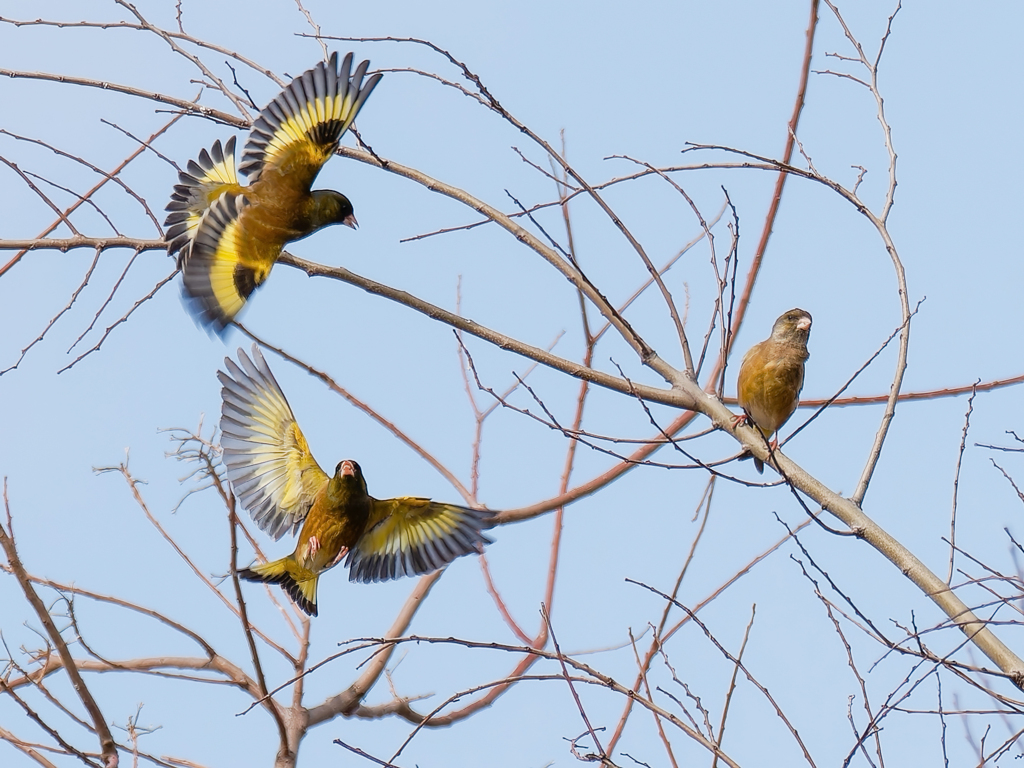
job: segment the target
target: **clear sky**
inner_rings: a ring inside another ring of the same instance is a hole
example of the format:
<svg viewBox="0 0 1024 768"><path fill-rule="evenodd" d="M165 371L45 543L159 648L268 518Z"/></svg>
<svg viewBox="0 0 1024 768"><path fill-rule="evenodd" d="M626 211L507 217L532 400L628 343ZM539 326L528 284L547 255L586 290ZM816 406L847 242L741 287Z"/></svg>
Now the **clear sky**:
<svg viewBox="0 0 1024 768"><path fill-rule="evenodd" d="M237 622L150 525L120 475L93 472L126 459L149 509L206 574L223 577L229 558L225 509L211 490L195 494L165 429L213 429L220 414L218 366L249 340L236 329L220 340L197 328L181 303L178 277L112 332L99 350L58 375L174 268L161 251L143 251L118 284L133 252L105 251L72 306L0 381L0 460L21 555L33 574L147 605L203 634L247 670L251 663ZM328 36L425 38L467 64L505 108L556 147L563 130L569 160L593 184L637 170L622 154L659 167L727 158L679 153L688 142L726 145L773 158L781 155L798 82L809 9L807 3L409 3L309 2L304 5ZM910 3L897 15L878 76L898 158L896 201L888 223L916 305L905 391L920 392L1024 374L1017 329L1024 326L1019 215L1022 201L1020 4ZM576 295L564 278L495 225L409 242L402 239L479 220L472 210L392 174L335 157L316 182L352 198L360 228L331 228L289 248L302 258L350 269L454 311L506 334L577 360L583 346ZM452 331L442 324L349 285L278 266L241 319L252 332L330 375L469 483L474 427ZM629 685L637 673L628 640L661 617L662 601L625 578L670 591L699 527L693 517L707 480L700 471L641 468L568 508L551 622L564 649ZM780 312L799 305L814 316L804 397L829 398L901 322L893 266L877 233L852 207L820 184L790 180L736 350L763 339ZM847 697L862 696L840 642L787 544L701 614L717 637L735 652L755 602L757 615L745 659L797 727L819 765L840 765L852 745ZM549 169L543 153L529 138L456 90L410 72L387 72L357 123L377 154L452 184L507 212L554 199L554 183L519 157ZM193 99L203 75L159 38L141 30L13 25L11 20L117 22L131 15L114 2L5 1L0 7L0 69L62 74ZM109 722L123 726L141 703L142 748L212 766L272 764L277 736L269 718L233 689L125 675L89 676ZM953 480L967 399L949 398L900 405L864 510L942 576L946 574ZM563 682L525 682L469 721L417 735L397 766L575 765L566 740L586 730ZM0 130L41 140L108 170L138 146L109 122L144 139L169 120L169 107L110 91L2 77ZM464 502L444 477L376 422L295 366L266 354L322 467L357 458L375 496L418 495ZM1013 442L1006 429L1024 434L1019 386L977 396L959 484L958 545L999 571L1016 571L1004 526L1022 541L1021 501L990 459L1024 480L1020 459L974 445ZM850 187L866 168L859 195L879 211L888 183L884 139L869 92L848 79L812 73L798 136L815 169ZM781 536L806 517L787 491L720 483L680 600L695 605ZM189 35L240 53L287 80L323 58L306 20L292 1L185 3L182 20ZM521 507L557 494L567 441L526 417L500 408L484 424L478 501L497 510ZM0 278L0 370L8 369L68 303L94 261L92 249L32 251ZM856 540L809 528L802 539L813 558L892 637L942 621L936 607L877 553ZM787 454L838 493L854 491L883 411L879 406L831 408L785 447ZM324 577L309 659L323 659L343 640L384 633L416 582L353 586L339 569ZM494 607L474 557L447 570L410 627L417 634L518 644ZM415 645L393 659L395 690L425 712L456 691L506 676L514 662L505 654ZM537 630L553 524L550 514L494 531L489 566L508 607L529 633ZM650 178L610 187L606 198L659 264L702 231L687 203L666 183ZM776 178L763 170L688 171L674 176L709 220L723 207L723 185L740 216L740 275L749 267ZM617 305L647 276L636 255L596 206L581 199L572 206L576 252L587 274ZM196 654L195 646L150 620L79 599L74 607L87 643L103 658ZM758 691L740 682L723 748L742 765L792 766L801 759L792 739ZM412 729L403 719L337 720L308 734L299 764L369 765L332 743L338 738L386 759ZM99 177L64 157L0 132L0 153L62 207L89 188ZM667 646L668 659L718 720L731 666L694 626ZM691 343L700 346L715 293L708 249L699 244L667 274L667 285L687 311ZM161 234L137 200L110 184L95 200L110 221L85 206L71 220L83 235L155 238ZM55 216L9 165L0 165L0 241L37 237ZM889 765L940 764L938 719L892 714L882 737ZM328 41L383 70L414 67L465 84L456 68L419 45ZM587 405L587 429L631 438L653 434L646 413L629 397L596 391ZM911 662L884 652L847 624L874 707L909 673ZM11 654L43 645L15 579L0 575L0 630ZM181 166L234 128L186 116L153 145ZM670 364L682 365L675 333L660 297L650 291L626 315ZM160 221L176 175L169 164L150 152L122 175ZM650 717L636 712L616 750L616 763L668 764ZM484 384L503 392L531 363L477 340L468 342ZM874 1L843 5L846 22L872 58L895 6ZM823 5L811 68L860 72L827 53L853 54L837 20ZM530 384L561 421L571 422L578 383L560 374L537 369ZM593 367L664 387L611 333L598 347ZM363 657L336 661L308 679L310 704L350 684ZM851 386L851 395L887 394L896 362L890 348ZM583 699L594 727L615 729L624 701L592 688ZM250 611L286 642L282 622L261 586L244 585ZM572 486L613 467L615 458L580 447ZM45 742L12 701L0 695L0 727ZM237 78L261 107L280 90L270 79L241 67ZM159 28L176 29L174 2L140 0L137 9ZM975 758L961 722L950 721L946 739L955 765ZM730 456L736 444L719 434L693 444L706 461ZM981 707L987 702L946 676L946 706ZM230 83L224 55L182 44ZM932 678L905 705L913 711L937 707ZM711 762L703 751L676 733L677 759ZM536 221L564 244L562 216L552 207ZM286 682L290 670L267 653L270 684ZM991 746L1021 726L992 718ZM952 632L930 636L938 652L950 651L961 639ZM256 534L264 551L280 556L293 545ZM0 741L0 764L34 764ZM730 243L725 219L714 230L720 256ZM229 112L230 102L207 90L201 102ZM657 683L686 698L659 664ZM366 702L392 698L383 679ZM749 462L728 471L757 481ZM520 392L512 402L537 412L537 404ZM977 738L990 720L965 720ZM800 409L784 435L811 414ZM733 394L737 356L725 387ZM968 577L982 569L959 559Z"/></svg>

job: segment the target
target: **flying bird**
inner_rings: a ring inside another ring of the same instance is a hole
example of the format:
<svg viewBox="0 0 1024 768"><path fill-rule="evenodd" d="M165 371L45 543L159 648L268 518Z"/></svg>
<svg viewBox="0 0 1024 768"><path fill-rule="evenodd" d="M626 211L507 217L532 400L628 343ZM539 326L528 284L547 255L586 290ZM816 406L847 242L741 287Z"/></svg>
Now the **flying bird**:
<svg viewBox="0 0 1024 768"><path fill-rule="evenodd" d="M809 357L807 345L812 322L811 314L796 307L783 314L775 321L770 337L750 348L742 360L737 381L737 400L745 415L735 417L735 425L747 417L768 438L772 438L791 416L797 407L804 379L805 362ZM754 456L755 467L759 473L763 473L763 462ZM770 443L772 451L778 447L777 437Z"/></svg>
<svg viewBox="0 0 1024 768"><path fill-rule="evenodd" d="M242 579L279 584L303 611L316 617L318 576L344 559L350 581L367 583L432 572L460 556L478 552L491 541L481 531L491 525L492 512L410 496L383 500L370 497L360 464L348 459L339 462L329 477L317 463L285 397L256 344L252 346L252 360L239 348L239 364L226 357L227 372L217 372L222 385L221 443L227 476L236 497L261 529L277 540L289 531L300 531L294 552L280 559L238 571Z"/></svg>
<svg viewBox="0 0 1024 768"><path fill-rule="evenodd" d="M324 227L337 223L357 227L352 204L346 196L333 190L310 190L316 176L332 154L382 76L378 73L363 81L370 61L363 61L351 75L352 53L345 55L339 70L337 52L326 63L322 62L295 79L257 116L236 173L234 136L223 147L218 139L209 151L205 150L181 172L169 203L165 239L170 255L177 252L187 304L199 323L209 331L221 333L242 308L253 291L265 281L286 244L306 237ZM237 173L250 177L248 187L241 184Z"/></svg>

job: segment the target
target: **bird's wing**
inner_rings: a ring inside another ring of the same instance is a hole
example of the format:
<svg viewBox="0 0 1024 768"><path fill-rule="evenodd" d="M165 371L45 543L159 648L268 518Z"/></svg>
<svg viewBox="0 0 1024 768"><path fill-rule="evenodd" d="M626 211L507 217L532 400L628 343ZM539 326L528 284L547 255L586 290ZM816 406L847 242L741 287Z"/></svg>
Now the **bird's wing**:
<svg viewBox="0 0 1024 768"><path fill-rule="evenodd" d="M269 258L258 249L269 247L258 239L246 235L242 219L250 205L243 195L225 194L213 202L199 224L193 241L181 265L184 289L190 310L203 327L221 333L243 307L253 291L266 280L274 263L276 254Z"/></svg>
<svg viewBox="0 0 1024 768"><path fill-rule="evenodd" d="M264 109L256 120L245 146L240 171L255 182L265 171L276 170L291 183L308 191L317 173L334 151L341 137L348 129L381 77L379 73L362 82L369 64L368 60L362 62L350 78L352 54L346 54L339 71L336 52L325 65L323 61L298 77Z"/></svg>
<svg viewBox="0 0 1024 768"><path fill-rule="evenodd" d="M328 481L328 477L314 459L285 397L257 346L252 344L253 360L249 359L243 350L238 349L239 365L226 357L227 372L217 372L222 385L221 443L223 450L223 462L234 493L261 529L277 540L290 529L294 532L306 516L318 493Z"/></svg>
<svg viewBox="0 0 1024 768"><path fill-rule="evenodd" d="M164 224L167 229L164 239L171 255L180 251L179 266L188 253L188 248L204 215L212 203L226 192L238 193L241 189L235 168L235 137L231 137L222 148L220 140L216 141L209 151L202 150L197 161L189 160L187 171L179 172L179 184L175 185L170 202L165 209L169 212Z"/></svg>
<svg viewBox="0 0 1024 768"><path fill-rule="evenodd" d="M490 525L492 511L435 502L425 498L402 497L386 500L373 500L370 516L364 533L350 551L347 561L350 581L373 582L394 579L402 576L427 573L442 567L458 557L476 552L491 541L480 531Z"/></svg>

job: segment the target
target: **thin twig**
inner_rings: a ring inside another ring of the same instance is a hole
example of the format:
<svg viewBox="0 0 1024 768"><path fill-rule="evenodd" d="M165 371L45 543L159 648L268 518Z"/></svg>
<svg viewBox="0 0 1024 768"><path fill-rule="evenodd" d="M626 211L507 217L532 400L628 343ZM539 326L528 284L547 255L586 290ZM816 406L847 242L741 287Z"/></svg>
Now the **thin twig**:
<svg viewBox="0 0 1024 768"><path fill-rule="evenodd" d="M950 545L949 566L946 583L950 584L953 576L956 547L956 520L959 482L963 456L965 451L967 439L976 391L972 391L968 401L956 465L953 486L952 501L950 521L950 532L949 541Z"/></svg>

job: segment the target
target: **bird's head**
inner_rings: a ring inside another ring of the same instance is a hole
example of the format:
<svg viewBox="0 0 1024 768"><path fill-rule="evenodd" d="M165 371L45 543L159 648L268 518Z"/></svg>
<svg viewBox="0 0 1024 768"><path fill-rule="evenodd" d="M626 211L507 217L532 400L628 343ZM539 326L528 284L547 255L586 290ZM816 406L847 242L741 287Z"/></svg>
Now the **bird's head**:
<svg viewBox="0 0 1024 768"><path fill-rule="evenodd" d="M354 229L358 226L352 204L346 196L333 190L316 190L311 193L315 202L316 210L315 216L317 228L335 224L343 224Z"/></svg>
<svg viewBox="0 0 1024 768"><path fill-rule="evenodd" d="M356 499L366 496L368 492L366 483L359 464L352 460L347 459L338 463L335 473L330 482L329 495L336 501Z"/></svg>
<svg viewBox="0 0 1024 768"><path fill-rule="evenodd" d="M798 308L794 308L786 312L777 319L773 327L771 337L775 341L798 345L806 347L812 323L811 315L806 311Z"/></svg>

